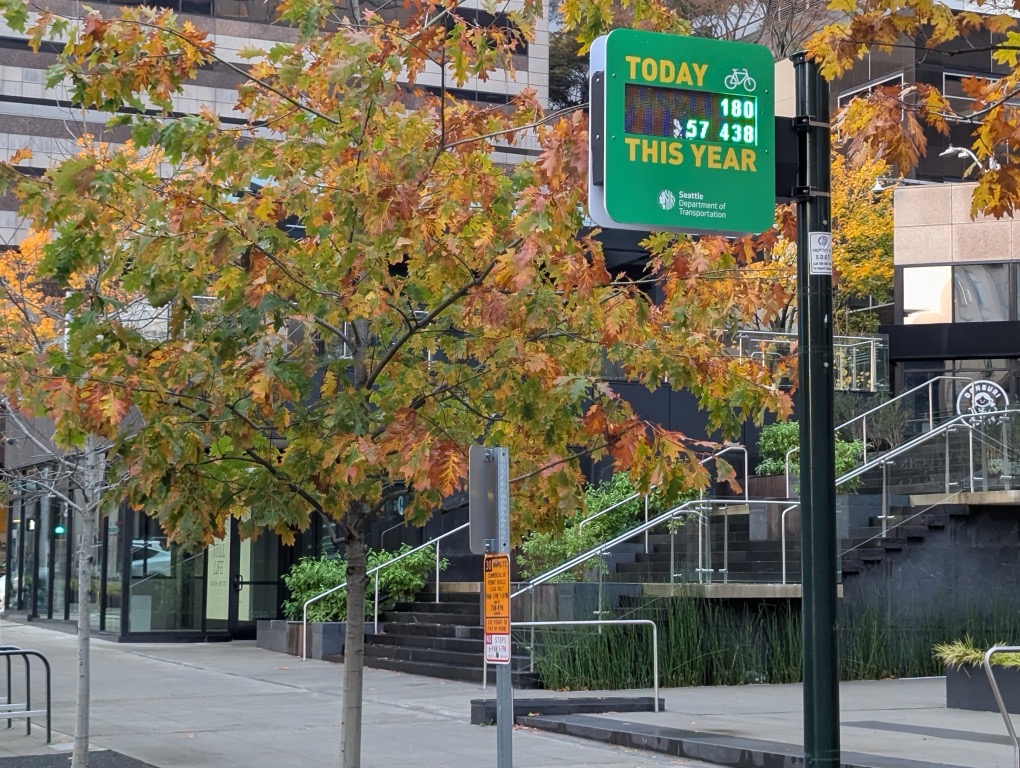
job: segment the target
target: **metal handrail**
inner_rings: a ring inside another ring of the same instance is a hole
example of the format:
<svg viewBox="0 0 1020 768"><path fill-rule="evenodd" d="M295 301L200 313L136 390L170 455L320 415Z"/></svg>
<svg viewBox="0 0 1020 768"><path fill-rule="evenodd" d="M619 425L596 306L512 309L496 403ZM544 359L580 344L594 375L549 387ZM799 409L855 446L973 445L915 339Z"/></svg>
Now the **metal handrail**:
<svg viewBox="0 0 1020 768"><path fill-rule="evenodd" d="M600 555L611 548L676 517L693 514L704 516L704 506L719 506L726 507L738 505L767 504L774 504L775 500L753 499L696 499L684 502L676 507L632 528L605 542L524 583L517 591L511 594L511 600L534 589L559 575Z"/></svg>
<svg viewBox="0 0 1020 768"><path fill-rule="evenodd" d="M366 573L366 577L375 575L375 598L374 603L375 613L374 617L375 631L378 632L378 621L379 587L378 572L387 567L429 546L436 545L436 602L439 603L439 549L438 542L469 527L470 523L465 523L453 529L371 569ZM348 583L346 580L341 584L308 599L303 605L302 634L302 660L307 660L307 620L308 607L319 600L346 587Z"/></svg>
<svg viewBox="0 0 1020 768"><path fill-rule="evenodd" d="M784 586L787 582L787 569L786 546L786 537L785 522L787 513L801 506L799 501L783 509L781 516L781 547L782 569L782 583Z"/></svg>
<svg viewBox="0 0 1020 768"><path fill-rule="evenodd" d="M1005 705L991 666L991 658L998 653L1015 652L1020 652L1020 646L993 646L984 654L983 665L995 700L1003 719L1013 746L1014 768L1020 768L1020 745L1009 713Z"/></svg>
<svg viewBox="0 0 1020 768"><path fill-rule="evenodd" d="M943 380L963 380L973 382L973 378L965 376L942 375L933 378L900 394L865 412L835 427L833 431L837 432L851 425L858 420L865 419L862 429L862 439L863 449L862 466L867 465L868 461L866 417L883 409L912 394L925 388L929 389L929 419L928 424L929 432L935 430L931 390L934 383ZM790 458L793 453L799 452L799 446L795 446L785 453L785 473L787 497L790 497Z"/></svg>
<svg viewBox="0 0 1020 768"><path fill-rule="evenodd" d="M647 498L648 494L643 494L636 492L620 501L615 503L608 507L589 517L582 519L578 524L578 529L607 513L625 504L635 500L643 496ZM653 489L657 486L652 486Z"/></svg>
<svg viewBox="0 0 1020 768"><path fill-rule="evenodd" d="M655 713L659 711L659 671L658 648L658 632L656 623L649 619L611 619L601 620L543 621L511 622L511 627L571 626L635 625L649 625L652 629L653 673L653 704ZM534 650L533 646L530 650L532 657L532 667Z"/></svg>
<svg viewBox="0 0 1020 768"><path fill-rule="evenodd" d="M934 411L931 392L933 384L938 381L947 380L963 380L973 382L973 378L966 376L940 375L910 389L905 391L873 408L835 427L835 431L847 428L855 422L864 419L865 423L862 427L862 440L864 444L864 461L867 462L867 441L866 420L867 416L879 411L918 391L927 388L929 392L928 402L929 406L929 418L928 425L930 430L934 428Z"/></svg>
<svg viewBox="0 0 1020 768"><path fill-rule="evenodd" d="M683 504L643 523L592 549L567 561L559 566L530 580L510 596L511 600L532 590L536 587L602 553L610 548L626 541L635 535L655 527L673 517L686 506L693 504L702 504L701 500L692 500Z"/></svg>
<svg viewBox="0 0 1020 768"><path fill-rule="evenodd" d="M940 424L933 429L883 454L879 460L868 464L862 464L835 480L837 486L862 474L881 462L886 462L934 438L952 430L960 428L972 429L973 427L968 420L975 418L976 414L963 414ZM1020 415L1020 409L1004 409L1002 410L982 412L979 417L985 418L1010 415Z"/></svg>
<svg viewBox="0 0 1020 768"><path fill-rule="evenodd" d="M744 466L744 494L746 500L748 493L748 449L741 444L727 444L723 448L700 460L697 465L703 466L710 461L719 457L731 451L742 451L745 459ZM644 496L646 503L651 491L657 488L657 485L652 485L647 493L643 494L636 492L630 496L591 516L583 519L578 523L578 528L625 504Z"/></svg>

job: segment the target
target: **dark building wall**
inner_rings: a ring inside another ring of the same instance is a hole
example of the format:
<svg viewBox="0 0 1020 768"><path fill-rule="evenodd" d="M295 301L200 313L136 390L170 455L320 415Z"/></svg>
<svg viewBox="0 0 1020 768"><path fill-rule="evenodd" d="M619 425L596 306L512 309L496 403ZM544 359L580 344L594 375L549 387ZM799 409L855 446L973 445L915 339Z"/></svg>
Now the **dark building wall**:
<svg viewBox="0 0 1020 768"><path fill-rule="evenodd" d="M849 607L872 608L881 607L889 617L906 622L937 621L941 616L961 619L1006 606L1015 608L1020 589L1020 560L1017 556L1020 540L1020 506L973 506L967 515L949 517L947 526L940 530L930 530L923 542L908 544L902 551L888 552L882 562L865 567L860 574L847 576L844 582L844 599Z"/></svg>

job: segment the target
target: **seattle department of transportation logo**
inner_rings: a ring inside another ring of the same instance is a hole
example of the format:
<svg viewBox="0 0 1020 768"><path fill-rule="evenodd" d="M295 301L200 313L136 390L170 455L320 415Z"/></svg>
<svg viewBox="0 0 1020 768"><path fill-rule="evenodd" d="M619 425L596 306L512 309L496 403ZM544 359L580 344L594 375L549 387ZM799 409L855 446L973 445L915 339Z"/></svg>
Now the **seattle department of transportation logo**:
<svg viewBox="0 0 1020 768"><path fill-rule="evenodd" d="M1008 395L1000 385L994 382L986 380L978 380L970 383L963 387L959 393L956 404L956 412L962 416L970 416L966 420L973 425L997 420L998 416L988 416L982 415L1006 409L1009 403Z"/></svg>
<svg viewBox="0 0 1020 768"><path fill-rule="evenodd" d="M658 194L658 203L661 208L666 211L672 210L676 203L676 197L672 191L665 189Z"/></svg>

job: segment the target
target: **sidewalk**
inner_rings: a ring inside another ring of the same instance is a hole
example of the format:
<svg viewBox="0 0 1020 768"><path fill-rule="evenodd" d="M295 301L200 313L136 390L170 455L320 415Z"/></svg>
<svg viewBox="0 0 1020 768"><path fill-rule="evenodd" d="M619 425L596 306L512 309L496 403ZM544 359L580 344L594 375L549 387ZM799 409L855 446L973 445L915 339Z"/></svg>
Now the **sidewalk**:
<svg viewBox="0 0 1020 768"><path fill-rule="evenodd" d="M259 651L252 643L196 644L118 644L97 640L93 647L92 743L160 768L275 768L337 766L338 760L341 666ZM578 715L529 719L514 731L515 768L643 768L647 766L705 766L698 759L725 765L784 766L802 765L802 705L799 685L668 689L659 693L666 699L666 712L619 715ZM841 687L841 742L843 763L871 768L1013 768L1013 753L1000 715L945 709L943 678L845 683ZM366 669L363 750L363 768L495 768L495 729L470 725L470 699L496 697L493 688ZM2 642L43 651L54 667L54 742L68 741L74 719L74 636L33 626L2 622ZM3 760L11 756L54 755L54 749L45 745L43 722L36 720L30 737L19 720L10 731L0 725L0 768L35 764ZM606 744L605 740L675 751L682 758ZM538 729L585 735L598 740L583 740ZM560 697L559 692L528 692L528 697Z"/></svg>
<svg viewBox="0 0 1020 768"><path fill-rule="evenodd" d="M338 765L342 666L326 662L308 661L257 649L252 642L205 644L119 644L94 639L92 653L92 743L161 768L334 768ZM496 728L470 725L470 699L496 694L478 686L369 669L366 673L362 768L496 768ZM650 768L654 766L701 766L705 764L517 728L513 744L515 768ZM74 720L75 636L38 627L1 621L0 641L45 653L53 666L53 742L70 741ZM38 764L26 756L55 754L45 743L45 720L35 719L32 736L26 736L24 722L15 720L12 730L0 724L0 767L33 768ZM34 698L42 691L34 685Z"/></svg>

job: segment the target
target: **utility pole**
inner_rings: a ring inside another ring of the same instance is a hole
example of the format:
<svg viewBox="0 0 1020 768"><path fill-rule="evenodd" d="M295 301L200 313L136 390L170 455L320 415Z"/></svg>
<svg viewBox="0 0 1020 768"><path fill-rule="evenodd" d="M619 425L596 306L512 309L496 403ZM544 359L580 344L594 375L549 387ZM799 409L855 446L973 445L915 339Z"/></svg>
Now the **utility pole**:
<svg viewBox="0 0 1020 768"><path fill-rule="evenodd" d="M793 122L798 134L798 187L794 190L797 206L799 389L803 589L803 653L804 747L806 768L838 768L840 763L837 622L837 573L833 394L832 263L830 201L830 138L828 88L816 65L802 52L792 56L795 70L797 115Z"/></svg>

